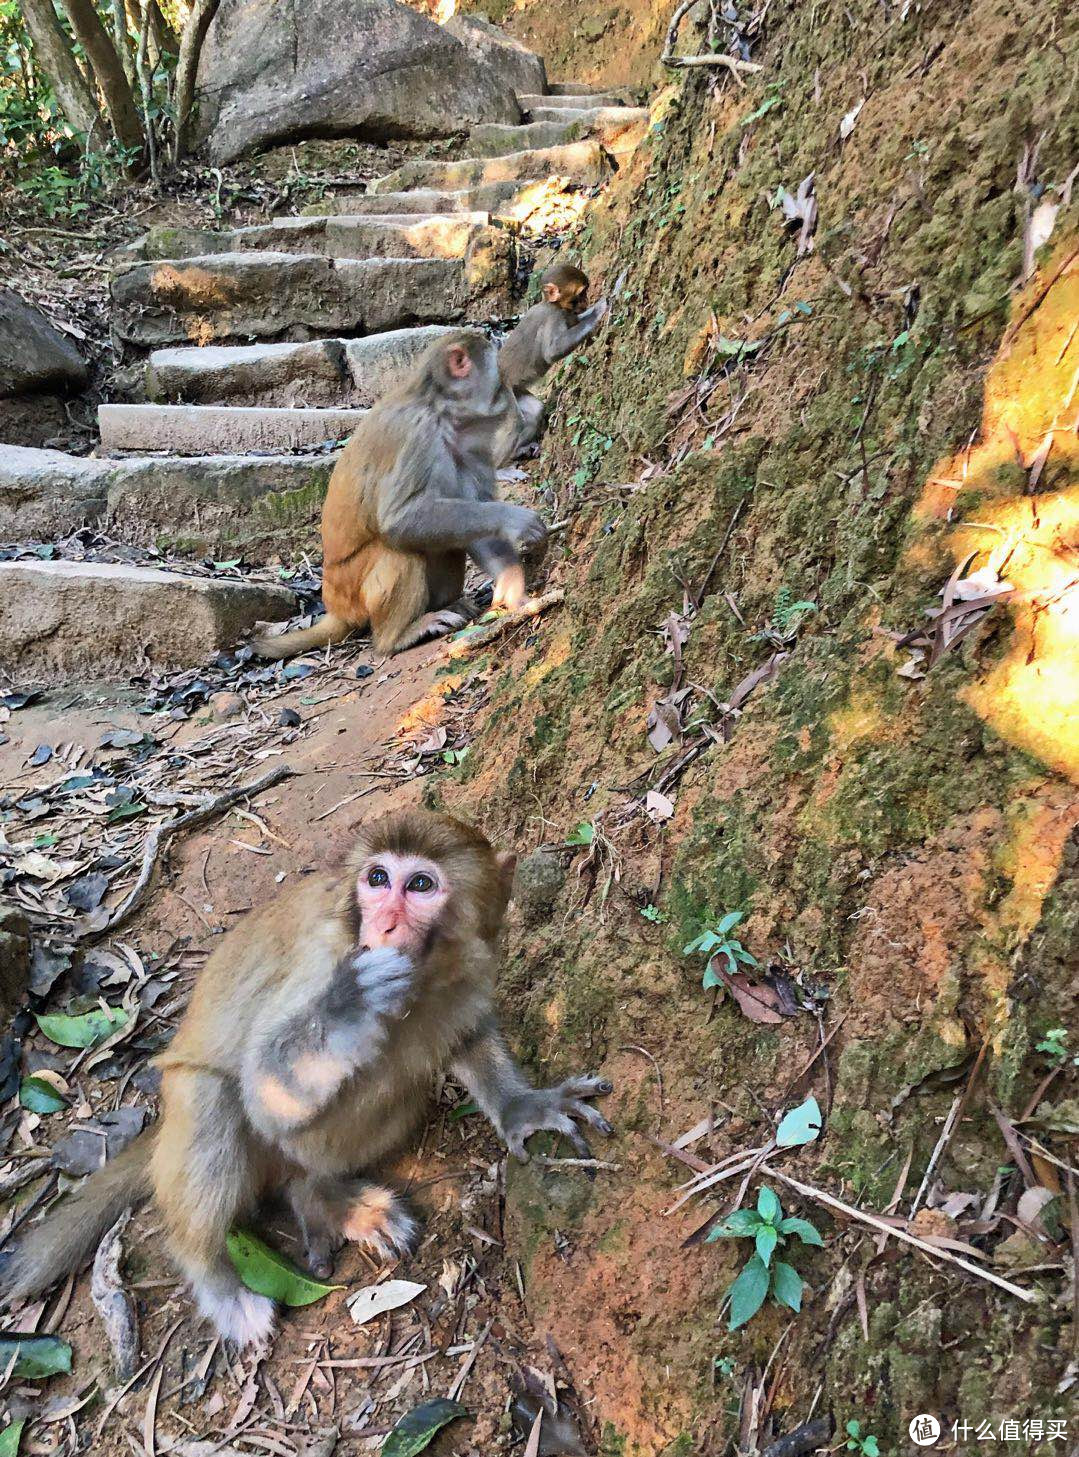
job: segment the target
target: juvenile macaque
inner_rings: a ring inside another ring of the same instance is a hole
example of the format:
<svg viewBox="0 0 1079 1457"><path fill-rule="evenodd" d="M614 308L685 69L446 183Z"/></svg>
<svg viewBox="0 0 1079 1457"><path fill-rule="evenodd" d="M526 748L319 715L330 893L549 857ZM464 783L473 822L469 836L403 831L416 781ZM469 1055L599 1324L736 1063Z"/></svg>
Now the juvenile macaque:
<svg viewBox="0 0 1079 1457"><path fill-rule="evenodd" d="M411 809L376 821L363 832L344 872L311 875L228 935L205 965L178 1033L158 1061L163 1070L162 1119L35 1226L0 1276L7 1303L32 1296L83 1264L124 1208L153 1195L170 1252L192 1287L200 1312L240 1347L264 1342L274 1330L274 1302L243 1287L225 1250L232 1223L252 1218L263 1195L283 1189L294 1206L313 1271L327 1275L340 1242L350 1239L385 1257L409 1250L416 1225L397 1194L369 1176L422 1118L436 1073L447 1068L460 1078L516 1156L526 1159L525 1142L536 1129L563 1133L580 1154L589 1152L574 1119L606 1135L611 1126L586 1100L611 1090L610 1083L596 1076L575 1077L543 1091L532 1087L505 1047L493 1007L498 943L515 857L496 854L481 833L450 817Z"/></svg>
<svg viewBox="0 0 1079 1457"><path fill-rule="evenodd" d="M499 353L499 369L505 383L514 393L520 416L518 427L509 450L503 450L501 458L510 458L536 438L543 420L543 404L528 388L538 382L552 365L568 355L594 332L609 310L605 297L588 307L589 278L583 271L571 264L557 263L548 268L540 278L541 301L529 309L506 338Z"/></svg>
<svg viewBox="0 0 1079 1457"><path fill-rule="evenodd" d="M369 625L378 652L394 653L465 625L477 615L477 607L464 592L466 554L495 581L494 604L517 608L525 592L520 551L543 546L547 530L534 510L497 500L494 451L513 413L513 400L500 379L495 348L480 332L462 330L439 339L424 353L407 379L366 414L332 472L322 516L324 616L308 629L254 641L258 655L276 660L344 639L352 629Z"/></svg>

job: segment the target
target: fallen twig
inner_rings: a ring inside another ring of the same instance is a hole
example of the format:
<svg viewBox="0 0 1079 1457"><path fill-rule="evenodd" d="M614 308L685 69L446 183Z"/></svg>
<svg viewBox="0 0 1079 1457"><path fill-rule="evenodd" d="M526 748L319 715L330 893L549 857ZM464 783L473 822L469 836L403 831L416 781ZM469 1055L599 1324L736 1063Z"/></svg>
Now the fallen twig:
<svg viewBox="0 0 1079 1457"><path fill-rule="evenodd" d="M296 772L290 767L282 764L252 783L236 787L216 797L205 805L157 825L148 837L144 847L141 868L135 884L102 926L94 927L82 933L83 938L99 937L114 930L131 916L149 891L162 845L178 832L200 825L241 801L267 790Z"/></svg>
<svg viewBox="0 0 1079 1457"><path fill-rule="evenodd" d="M764 1164L761 1171L766 1175L775 1178L803 1195L838 1211L853 1219L912 1246L933 1258L945 1260L958 1266L967 1272L998 1287L1029 1304L1037 1304L1038 1296L1036 1292L1029 1291L938 1246L929 1243L841 1200L825 1191L797 1180L768 1164Z"/></svg>
<svg viewBox="0 0 1079 1457"><path fill-rule="evenodd" d="M834 1427L833 1418L829 1415L803 1424L765 1448L760 1457L803 1457L827 1444L831 1437Z"/></svg>
<svg viewBox="0 0 1079 1457"><path fill-rule="evenodd" d="M485 646L499 637L510 628L539 614L551 607L563 603L565 593L560 589L555 589L538 596L526 599L518 609L488 623L464 629L447 640L448 655L452 658L459 657Z"/></svg>

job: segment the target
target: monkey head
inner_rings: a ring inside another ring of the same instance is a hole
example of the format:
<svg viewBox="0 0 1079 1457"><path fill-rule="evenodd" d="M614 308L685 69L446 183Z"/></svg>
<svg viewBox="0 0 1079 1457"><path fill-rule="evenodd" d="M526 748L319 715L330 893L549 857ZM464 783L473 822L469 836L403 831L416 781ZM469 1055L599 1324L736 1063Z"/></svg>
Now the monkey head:
<svg viewBox="0 0 1079 1457"><path fill-rule="evenodd" d="M541 293L544 301L552 303L570 313L579 314L588 306L589 277L580 269L567 263L557 263L548 268L541 277Z"/></svg>
<svg viewBox="0 0 1079 1457"><path fill-rule="evenodd" d="M422 355L417 365L417 384L436 397L450 402L461 414L486 416L510 403L498 369L498 350L479 330L460 329L447 334L434 342Z"/></svg>
<svg viewBox="0 0 1079 1457"><path fill-rule="evenodd" d="M496 854L482 833L452 817L414 809L395 813L373 823L362 832L350 861L350 913L358 946L395 948L417 959L424 956L438 938L476 936L490 942L497 938L508 902L516 856Z"/></svg>

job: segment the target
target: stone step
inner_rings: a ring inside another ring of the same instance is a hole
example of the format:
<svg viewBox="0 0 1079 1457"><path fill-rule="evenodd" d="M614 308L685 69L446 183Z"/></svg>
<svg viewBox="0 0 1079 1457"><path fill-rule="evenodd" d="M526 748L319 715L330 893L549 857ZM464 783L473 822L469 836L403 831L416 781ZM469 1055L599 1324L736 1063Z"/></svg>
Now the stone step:
<svg viewBox="0 0 1079 1457"><path fill-rule="evenodd" d="M168 227L153 228L136 246L137 255L152 261L250 251L277 251L316 254L339 259L396 258L461 259L489 222L488 212L463 212L395 215L378 214L360 215L329 213L279 218L269 223L222 231Z"/></svg>
<svg viewBox="0 0 1079 1457"><path fill-rule="evenodd" d="M0 622L0 669L17 677L18 684L58 682L86 673L116 674L141 667L147 659L157 667L178 667L198 664L221 650L238 644L258 621L284 621L297 610L294 594L282 586L216 577L202 578L126 564L34 560L0 562L0 589L5 607Z"/></svg>
<svg viewBox="0 0 1079 1457"><path fill-rule="evenodd" d="M552 91L548 93L518 94L517 99L522 112L533 113L538 108L578 109L584 107L604 107L624 105L623 97L617 92L592 91L585 87L579 90L568 92Z"/></svg>
<svg viewBox="0 0 1079 1457"><path fill-rule="evenodd" d="M539 184L539 179L511 180L458 189L420 188L396 192L370 193L357 188L337 188L333 197L324 198L319 205L319 209L338 208L342 215L378 215L384 213L426 215L455 215L472 211L485 211L492 216L509 216L522 192Z"/></svg>
<svg viewBox="0 0 1079 1457"><path fill-rule="evenodd" d="M369 335L358 339L331 339L297 343L275 343L246 346L216 346L162 349L151 352L145 370L146 398L154 403L211 404L239 399L250 405L306 406L319 405L350 406L369 405L397 384L427 345L448 332L444 326L432 325Z"/></svg>
<svg viewBox="0 0 1079 1457"><path fill-rule="evenodd" d="M359 409L171 404L105 404L97 407L101 446L104 452L146 452L155 450L183 455L231 454L266 451L284 453L316 448L348 437L367 411Z"/></svg>
<svg viewBox="0 0 1079 1457"><path fill-rule="evenodd" d="M582 141L560 146L520 151L493 158L467 158L456 161L435 161L413 160L369 184L368 192L376 195L416 188L433 188L444 190L471 188L485 183L563 177L583 185L593 186L603 182L611 170L601 147L595 141Z"/></svg>
<svg viewBox="0 0 1079 1457"><path fill-rule="evenodd" d="M511 294L511 241L502 231L466 263L445 259L332 259L319 255L278 252L235 252L136 264L112 279L112 321L115 334L125 343L143 348L180 344L371 333L409 325L506 316L515 310Z"/></svg>
<svg viewBox="0 0 1079 1457"><path fill-rule="evenodd" d="M322 496L336 457L333 453L306 456L129 457L117 460L71 456L58 451L0 445L0 541L57 540L91 524L118 531L124 541L152 545L169 539L197 553L212 552L220 556L226 547L244 548L270 539L284 523L317 521Z"/></svg>
<svg viewBox="0 0 1079 1457"><path fill-rule="evenodd" d="M500 156L522 148L533 149L550 148L574 139L595 138L608 151L618 155L632 150L644 135L648 124L649 114L646 108L604 107L586 111L567 110L563 113L551 110L545 118L536 118L524 125L483 124L472 128L469 134L469 149L482 156Z"/></svg>
<svg viewBox="0 0 1079 1457"><path fill-rule="evenodd" d="M578 96L595 94L594 89L587 83L572 81L552 82L548 83L547 90L549 94L557 96Z"/></svg>

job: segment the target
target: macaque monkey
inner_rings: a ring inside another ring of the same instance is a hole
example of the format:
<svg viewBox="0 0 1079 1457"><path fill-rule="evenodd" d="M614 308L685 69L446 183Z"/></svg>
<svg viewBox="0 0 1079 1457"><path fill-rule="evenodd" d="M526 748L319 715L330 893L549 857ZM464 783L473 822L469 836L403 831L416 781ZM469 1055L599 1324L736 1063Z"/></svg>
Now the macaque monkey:
<svg viewBox="0 0 1079 1457"><path fill-rule="evenodd" d="M543 418L543 404L528 388L538 382L554 363L564 358L595 332L609 308L604 297L588 308L589 278L583 271L571 264L557 263L548 268L540 278L541 301L527 310L517 325L506 338L499 353L499 369L503 379L515 396L520 417L515 437L509 449L502 452L502 460L511 458L537 437Z"/></svg>
<svg viewBox="0 0 1079 1457"><path fill-rule="evenodd" d="M370 1176L422 1118L436 1074L447 1068L464 1083L513 1153L524 1161L528 1136L543 1128L565 1135L583 1156L589 1152L575 1119L607 1136L612 1127L587 1100L611 1091L611 1083L597 1076L573 1077L549 1089L534 1089L504 1046L493 1005L498 944L515 858L497 854L480 832L449 816L408 809L375 821L363 831L344 871L312 874L229 934L206 963L174 1041L157 1060L163 1070L162 1119L46 1216L17 1248L0 1276L6 1303L30 1297L81 1266L125 1208L153 1196L168 1248L192 1288L199 1310L222 1336L242 1347L264 1343L274 1330L274 1302L242 1286L225 1248L230 1227L253 1216L263 1195L283 1189L294 1207L313 1271L326 1276L338 1245L349 1239L386 1258L410 1250L416 1225L398 1195Z"/></svg>
<svg viewBox="0 0 1079 1457"><path fill-rule="evenodd" d="M495 581L494 604L516 608L526 594L520 552L545 544L547 528L533 510L497 500L494 450L513 413L513 399L499 377L495 347L478 331L461 330L433 342L401 385L377 402L358 426L331 475L322 515L324 616L306 630L257 639L252 646L261 657L281 659L344 639L352 629L370 624L375 650L391 654L465 625L477 615L477 607L464 592L466 554Z"/></svg>

